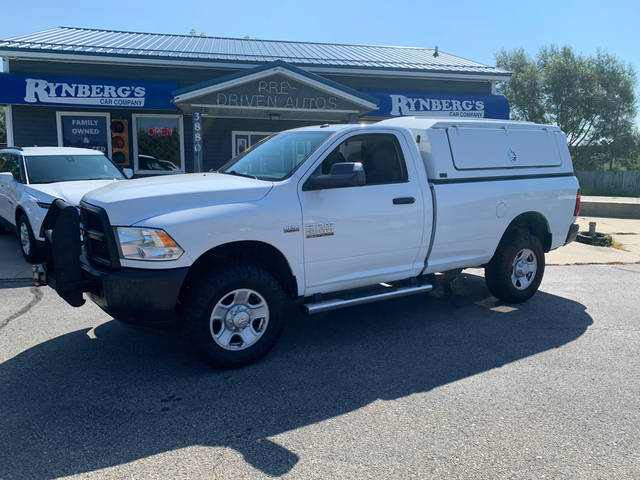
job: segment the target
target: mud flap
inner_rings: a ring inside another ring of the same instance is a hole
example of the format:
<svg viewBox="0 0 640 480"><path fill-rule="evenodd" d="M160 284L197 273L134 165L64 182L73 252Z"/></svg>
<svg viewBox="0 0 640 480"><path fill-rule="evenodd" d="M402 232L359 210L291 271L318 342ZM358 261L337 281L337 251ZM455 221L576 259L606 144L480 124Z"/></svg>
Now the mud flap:
<svg viewBox="0 0 640 480"><path fill-rule="evenodd" d="M45 239L47 258L46 268L47 276L47 283L71 306L78 307L84 304L83 292L87 290L92 282L84 280L80 263L81 249L80 220L77 208L68 204L62 200L58 199L53 202L41 226L41 234Z"/></svg>

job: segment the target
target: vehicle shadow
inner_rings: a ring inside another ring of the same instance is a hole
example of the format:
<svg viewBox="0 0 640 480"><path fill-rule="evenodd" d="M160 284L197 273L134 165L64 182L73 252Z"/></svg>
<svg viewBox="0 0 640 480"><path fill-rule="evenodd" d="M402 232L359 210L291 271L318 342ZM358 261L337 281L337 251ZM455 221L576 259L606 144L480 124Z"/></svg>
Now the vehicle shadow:
<svg viewBox="0 0 640 480"><path fill-rule="evenodd" d="M541 291L524 305L505 306L489 296L481 277L465 274L453 282L450 289L437 289L433 294L356 307L309 318L298 316L292 318L279 344L269 356L255 365L231 372L216 371L196 360L188 343L173 331L161 331L132 327L112 320L90 331L78 330L39 344L0 365L0 477L8 479L40 479L76 474L117 465L192 445L231 447L242 454L247 462L268 475L279 476L289 472L299 460L298 455L267 438L351 412L379 399L395 399L422 392L567 344L581 336L593 322L582 304Z"/></svg>

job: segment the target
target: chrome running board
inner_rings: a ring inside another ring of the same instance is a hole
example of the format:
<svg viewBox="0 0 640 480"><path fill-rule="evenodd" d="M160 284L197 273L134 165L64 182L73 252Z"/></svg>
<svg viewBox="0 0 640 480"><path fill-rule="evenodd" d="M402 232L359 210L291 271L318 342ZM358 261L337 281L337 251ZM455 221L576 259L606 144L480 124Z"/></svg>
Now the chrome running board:
<svg viewBox="0 0 640 480"><path fill-rule="evenodd" d="M433 285L423 285L421 286L416 286L393 289L392 291L378 293L357 297L345 299L336 298L313 303L303 304L303 310L309 315L328 311L350 306L354 306L393 298L397 298L432 291Z"/></svg>

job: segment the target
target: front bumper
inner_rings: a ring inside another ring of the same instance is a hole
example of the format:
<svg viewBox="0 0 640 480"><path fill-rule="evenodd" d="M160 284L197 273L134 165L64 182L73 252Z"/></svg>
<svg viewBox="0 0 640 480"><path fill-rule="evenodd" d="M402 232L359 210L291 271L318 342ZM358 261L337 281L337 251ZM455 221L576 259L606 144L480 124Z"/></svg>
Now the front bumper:
<svg viewBox="0 0 640 480"><path fill-rule="evenodd" d="M572 242L576 239L579 229L579 225L577 224L572 224L569 229L569 231L566 238L565 245Z"/></svg>
<svg viewBox="0 0 640 480"><path fill-rule="evenodd" d="M123 268L113 271L104 270L83 262L81 266L84 278L91 280L92 286L87 292L89 298L111 316L132 322L143 323L163 322L169 320L175 313L178 298L188 270L187 268L146 270L130 268Z"/></svg>
<svg viewBox="0 0 640 480"><path fill-rule="evenodd" d="M77 209L60 200L56 200L44 220L42 230L47 246L47 263L34 269L34 281L38 284L47 284L72 306L79 307L85 303L84 293L105 311L116 318L136 323L151 323L164 322L174 315L182 286L188 270L187 268L168 269L144 269L98 266L90 261L82 252L79 217Z"/></svg>

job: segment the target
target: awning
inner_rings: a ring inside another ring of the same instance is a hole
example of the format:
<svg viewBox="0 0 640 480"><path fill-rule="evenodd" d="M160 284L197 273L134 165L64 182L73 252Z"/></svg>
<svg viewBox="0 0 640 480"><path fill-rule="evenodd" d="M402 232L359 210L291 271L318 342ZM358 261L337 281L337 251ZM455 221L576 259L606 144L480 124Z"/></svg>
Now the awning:
<svg viewBox="0 0 640 480"><path fill-rule="evenodd" d="M82 107L107 108L121 108L139 110L145 109L174 110L175 106L171 102L171 93L178 85L174 82L154 82L139 80L122 80L52 76L35 74L28 75L7 73L0 73L0 104L48 105Z"/></svg>

